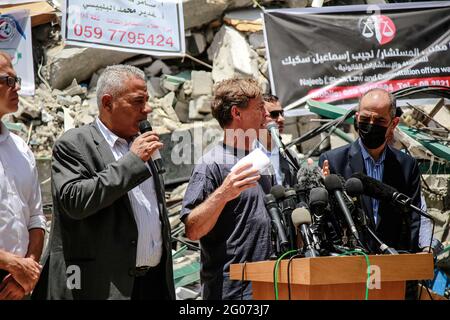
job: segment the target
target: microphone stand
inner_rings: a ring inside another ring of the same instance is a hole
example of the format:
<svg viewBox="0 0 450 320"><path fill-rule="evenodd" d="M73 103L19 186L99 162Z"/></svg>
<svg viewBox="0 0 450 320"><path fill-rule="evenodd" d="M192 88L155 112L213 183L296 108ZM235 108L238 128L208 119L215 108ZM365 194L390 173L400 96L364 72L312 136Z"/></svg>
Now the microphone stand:
<svg viewBox="0 0 450 320"><path fill-rule="evenodd" d="M379 245L379 249L384 253L388 253L392 255L398 255L398 252L393 248L391 248L381 241L376 235L369 227L370 226L365 225L365 227L368 232L372 237Z"/></svg>
<svg viewBox="0 0 450 320"><path fill-rule="evenodd" d="M287 149L285 145L280 138L280 142L282 146L283 147L279 149L280 153L283 157L295 171L296 172L298 172L300 168L300 166L298 162L290 153Z"/></svg>

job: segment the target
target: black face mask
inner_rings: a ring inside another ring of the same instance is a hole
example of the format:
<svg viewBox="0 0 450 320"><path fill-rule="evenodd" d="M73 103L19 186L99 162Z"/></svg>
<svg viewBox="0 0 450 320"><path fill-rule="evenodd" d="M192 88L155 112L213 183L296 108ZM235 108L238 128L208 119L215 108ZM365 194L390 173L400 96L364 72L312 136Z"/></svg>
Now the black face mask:
<svg viewBox="0 0 450 320"><path fill-rule="evenodd" d="M366 123L364 122L358 122L358 131L362 141L365 146L369 149L377 149L385 142L386 138L385 138L388 127L384 127L379 125Z"/></svg>

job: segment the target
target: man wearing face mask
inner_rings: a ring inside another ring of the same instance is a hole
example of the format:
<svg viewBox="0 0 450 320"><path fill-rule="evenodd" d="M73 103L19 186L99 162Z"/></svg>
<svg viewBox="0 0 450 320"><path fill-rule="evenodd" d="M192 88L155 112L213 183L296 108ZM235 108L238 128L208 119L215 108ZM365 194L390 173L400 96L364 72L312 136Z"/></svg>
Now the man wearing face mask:
<svg viewBox="0 0 450 320"><path fill-rule="evenodd" d="M368 91L361 97L356 115L357 130L360 138L348 145L328 151L320 156L319 166L323 168L324 174L340 174L347 180L353 173L362 172L369 176L395 188L400 192L413 199L413 205L421 207L420 190L420 175L417 161L410 156L394 148L387 144L388 138L392 136L395 128L400 120L396 115L396 104L395 97L385 90L377 88ZM368 217L371 229L389 246L399 250L418 251L419 242L420 217L416 212L403 213L397 208L386 202L363 196L362 206ZM370 246L376 248L375 243Z"/></svg>

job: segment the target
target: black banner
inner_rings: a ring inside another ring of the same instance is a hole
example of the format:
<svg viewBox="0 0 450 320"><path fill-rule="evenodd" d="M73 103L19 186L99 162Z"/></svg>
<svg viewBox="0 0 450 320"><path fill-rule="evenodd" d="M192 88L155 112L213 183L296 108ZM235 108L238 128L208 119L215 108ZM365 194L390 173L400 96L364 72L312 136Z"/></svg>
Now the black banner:
<svg viewBox="0 0 450 320"><path fill-rule="evenodd" d="M269 10L264 13L264 19L266 42L270 64L272 90L280 99L283 105L290 108L302 104L308 99L336 103L353 102L364 92L373 87L382 87L390 91L412 86L427 85L441 85L450 86L450 2L430 2L371 6L328 7L317 9L307 9Z"/></svg>

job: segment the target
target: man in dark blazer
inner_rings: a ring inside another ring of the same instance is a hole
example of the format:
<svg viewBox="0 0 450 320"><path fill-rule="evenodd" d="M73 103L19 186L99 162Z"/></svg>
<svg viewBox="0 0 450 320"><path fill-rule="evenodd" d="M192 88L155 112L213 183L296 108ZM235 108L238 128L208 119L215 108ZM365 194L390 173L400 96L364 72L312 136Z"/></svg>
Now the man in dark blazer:
<svg viewBox="0 0 450 320"><path fill-rule="evenodd" d="M413 199L413 204L420 208L420 174L417 162L414 158L388 145L387 141L393 136L393 132L400 119L395 116L396 106L395 98L385 90L379 89L372 89L361 98L356 116L358 131L360 138L351 144L331 150L321 155L319 161L319 166L323 168L324 174L339 174L346 179L350 178L353 173L362 172L395 188L400 192ZM369 219L369 226L387 245L395 248L414 252L418 251L418 246L420 223L420 216L414 212L403 213L399 209L384 201L377 201L366 196L362 196L362 206ZM375 244L370 241L371 247L375 249Z"/></svg>
<svg viewBox="0 0 450 320"><path fill-rule="evenodd" d="M175 299L171 252L170 229L164 195L164 185L151 158L154 152L162 147L158 137L153 131L139 135L138 123L146 119L150 109L145 77L142 71L131 66L119 65L107 68L99 79L97 87L97 100L99 107L99 117L91 124L67 131L55 144L53 151L52 176L52 188L54 208L51 234L48 247L43 259L44 270L32 297L39 299Z"/></svg>

